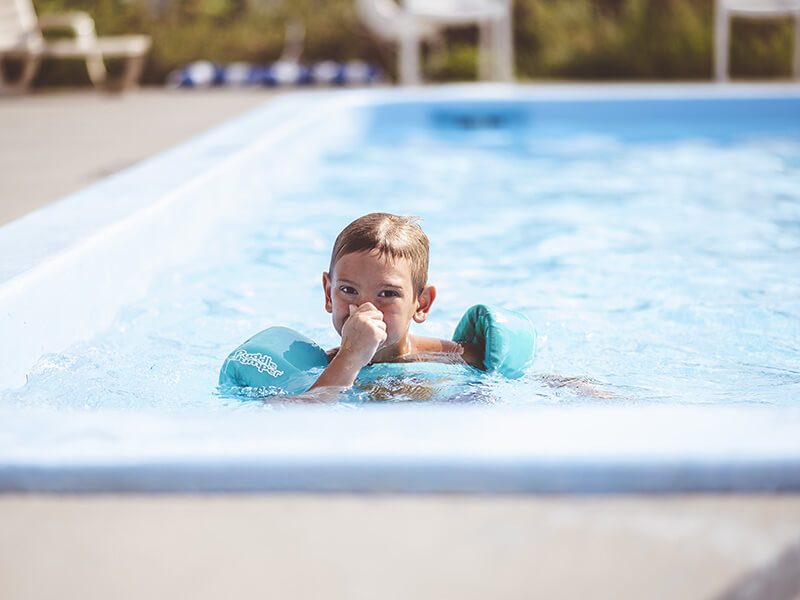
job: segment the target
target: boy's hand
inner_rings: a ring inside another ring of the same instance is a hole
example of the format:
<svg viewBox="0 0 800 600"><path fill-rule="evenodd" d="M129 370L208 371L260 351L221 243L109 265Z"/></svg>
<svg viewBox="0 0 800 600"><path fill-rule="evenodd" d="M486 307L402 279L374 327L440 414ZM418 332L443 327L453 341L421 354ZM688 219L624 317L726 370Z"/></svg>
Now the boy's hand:
<svg viewBox="0 0 800 600"><path fill-rule="evenodd" d="M336 355L311 388L332 387L346 388L352 385L360 370L371 361L377 351L387 339L386 324L383 320L383 314L371 303L365 303L360 306L350 305L350 315L342 327L342 343Z"/></svg>
<svg viewBox="0 0 800 600"><path fill-rule="evenodd" d="M342 341L339 353L344 353L361 368L370 362L377 351L387 339L386 324L383 320L383 315L370 301L358 306L351 304L349 308L351 314L342 327Z"/></svg>

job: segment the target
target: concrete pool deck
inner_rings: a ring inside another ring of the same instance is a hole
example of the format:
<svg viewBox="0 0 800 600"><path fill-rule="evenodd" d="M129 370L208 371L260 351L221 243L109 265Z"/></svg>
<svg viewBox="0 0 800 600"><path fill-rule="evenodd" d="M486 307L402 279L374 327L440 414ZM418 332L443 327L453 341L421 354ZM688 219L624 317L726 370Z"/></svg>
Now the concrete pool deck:
<svg viewBox="0 0 800 600"><path fill-rule="evenodd" d="M623 598L673 599L742 598L791 599L800 597L800 499L796 496L550 496L540 497L433 495L411 496L308 495L108 496L8 496L0 496L0 597L18 600L41 598L123 599L148 598L271 598L424 599Z"/></svg>
<svg viewBox="0 0 800 600"><path fill-rule="evenodd" d="M711 597L800 598L800 495L572 496L530 496L427 495L411 496L247 494L237 495L6 495L0 495L0 598L82 597L87 598L195 597L388 598L586 598L707 598ZM267 100L268 91L145 91L111 98L87 92L0 99L0 175L2 179L1 224L147 157Z"/></svg>
<svg viewBox="0 0 800 600"><path fill-rule="evenodd" d="M24 96L0 96L0 180L2 184L0 199L0 225L8 222L166 149L234 116L265 102L277 92L266 90L177 90L143 89L120 95L103 94L91 91L43 93Z"/></svg>

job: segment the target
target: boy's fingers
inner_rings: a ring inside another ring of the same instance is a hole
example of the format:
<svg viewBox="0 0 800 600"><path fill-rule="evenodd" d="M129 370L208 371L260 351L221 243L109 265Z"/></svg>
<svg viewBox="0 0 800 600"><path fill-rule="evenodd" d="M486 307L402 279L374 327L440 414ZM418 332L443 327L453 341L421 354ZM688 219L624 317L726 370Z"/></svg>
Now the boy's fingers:
<svg viewBox="0 0 800 600"><path fill-rule="evenodd" d="M356 313L360 313L371 319L379 320L383 320L383 313L379 311L375 305L369 302L366 302L355 308L354 309L355 305L349 305L350 309L350 316Z"/></svg>
<svg viewBox="0 0 800 600"><path fill-rule="evenodd" d="M381 332L380 340L378 348L382 348L388 337L386 331L385 333L385 330Z"/></svg>
<svg viewBox="0 0 800 600"><path fill-rule="evenodd" d="M371 312L366 315L370 320L379 321L379 322L383 322L383 313L380 313L382 312L376 310L375 312Z"/></svg>

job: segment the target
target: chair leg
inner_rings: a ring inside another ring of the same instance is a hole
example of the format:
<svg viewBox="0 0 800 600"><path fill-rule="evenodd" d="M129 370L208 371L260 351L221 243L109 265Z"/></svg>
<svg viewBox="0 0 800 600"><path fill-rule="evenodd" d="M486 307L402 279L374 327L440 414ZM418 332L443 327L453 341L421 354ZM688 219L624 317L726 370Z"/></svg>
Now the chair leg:
<svg viewBox="0 0 800 600"><path fill-rule="evenodd" d="M479 25L478 71L478 79L482 81L494 80L496 77L496 61L495 50L493 40L493 23L490 21L481 21Z"/></svg>
<svg viewBox="0 0 800 600"><path fill-rule="evenodd" d="M495 26L496 31L494 36L495 42L495 73L496 79L506 82L514 81L514 59L512 18L509 14L496 21Z"/></svg>
<svg viewBox="0 0 800 600"><path fill-rule="evenodd" d="M279 60L283 62L299 63L304 48L305 32L305 27L302 21L298 20L293 20L288 22L285 28L283 49L281 54Z"/></svg>
<svg viewBox="0 0 800 600"><path fill-rule="evenodd" d="M19 87L23 90L28 90L30 87L39 69L41 62L41 56L37 55L28 55L25 60L20 78L18 82Z"/></svg>
<svg viewBox="0 0 800 600"><path fill-rule="evenodd" d="M409 25L404 27L400 37L399 60L399 76L401 85L406 86L419 85L421 81L420 70L420 42L419 38Z"/></svg>
<svg viewBox="0 0 800 600"><path fill-rule="evenodd" d="M124 72L122 76L120 87L124 89L132 88L137 86L141 76L145 62L146 55L141 55L137 56L131 56L127 58Z"/></svg>
<svg viewBox="0 0 800 600"><path fill-rule="evenodd" d="M103 56L100 52L93 52L86 55L86 62L87 70L90 80L95 87L101 87L106 83L107 75L107 71L104 63Z"/></svg>
<svg viewBox="0 0 800 600"><path fill-rule="evenodd" d="M41 62L41 56L37 54L29 54L24 56L23 61L21 74L17 80L10 84L6 81L2 65L0 65L0 89L4 93L23 93L28 91L39 69ZM0 56L1 61L3 56Z"/></svg>
<svg viewBox="0 0 800 600"><path fill-rule="evenodd" d="M724 0L716 0L715 5L714 67L715 80L720 81L726 81L728 77L729 34L730 30L730 17L728 12L723 5Z"/></svg>

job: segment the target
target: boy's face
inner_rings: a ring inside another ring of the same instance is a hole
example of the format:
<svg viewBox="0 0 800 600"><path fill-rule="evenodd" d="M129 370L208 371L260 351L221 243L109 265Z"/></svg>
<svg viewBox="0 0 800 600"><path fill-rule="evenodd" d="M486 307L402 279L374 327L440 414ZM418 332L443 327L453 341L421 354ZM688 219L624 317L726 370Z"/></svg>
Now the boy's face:
<svg viewBox="0 0 800 600"><path fill-rule="evenodd" d="M341 336L342 328L350 313L349 304L358 306L370 301L382 314L387 327L387 340L381 347L388 348L404 340L407 335L411 320L422 323L426 318L435 295L435 289L429 285L418 297L413 283L410 262L405 259L393 260L389 257L381 257L375 252L357 252L343 255L334 265L333 274L323 273L323 285L325 292L325 309L332 314L333 325Z"/></svg>

